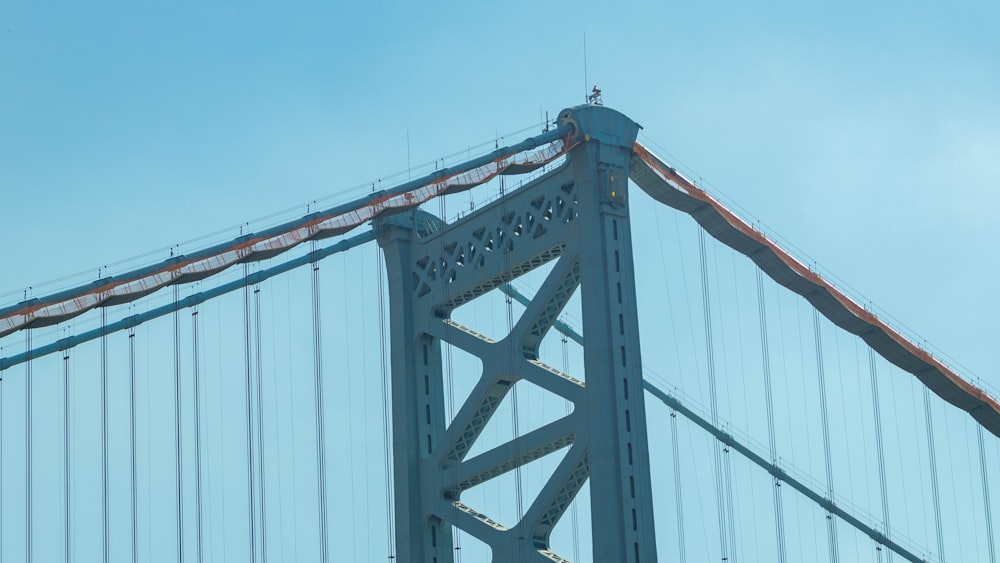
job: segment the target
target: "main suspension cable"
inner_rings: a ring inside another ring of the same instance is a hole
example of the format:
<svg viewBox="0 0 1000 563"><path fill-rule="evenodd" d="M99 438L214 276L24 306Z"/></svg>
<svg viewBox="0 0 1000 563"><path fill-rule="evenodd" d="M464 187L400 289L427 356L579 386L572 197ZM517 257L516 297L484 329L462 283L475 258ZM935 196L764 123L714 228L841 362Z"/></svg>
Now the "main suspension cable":
<svg viewBox="0 0 1000 563"><path fill-rule="evenodd" d="M834 502L834 490L831 447L830 443L828 409L821 331L819 312L812 308L816 359L820 404L827 489L828 500ZM833 514L828 510L826 514L829 549L831 563L837 563L839 559L839 546L837 537L836 520Z"/></svg>
<svg viewBox="0 0 1000 563"><path fill-rule="evenodd" d="M768 428L769 450L772 465L777 465L778 460L774 416L773 392L766 315L765 297L762 271L758 267L756 275L763 369L766 399L766 411ZM776 537L779 563L785 563L787 559L783 507L780 481L777 476L772 476L773 482L773 501L776 526Z"/></svg>
<svg viewBox="0 0 1000 563"><path fill-rule="evenodd" d="M322 367L322 348L319 266L317 261L312 261L311 293L313 341L314 382L317 462L317 485L320 535L321 563L327 563L329 559L327 515L326 482L326 467L324 409L324 401ZM311 240L311 251L315 252L316 242Z"/></svg>

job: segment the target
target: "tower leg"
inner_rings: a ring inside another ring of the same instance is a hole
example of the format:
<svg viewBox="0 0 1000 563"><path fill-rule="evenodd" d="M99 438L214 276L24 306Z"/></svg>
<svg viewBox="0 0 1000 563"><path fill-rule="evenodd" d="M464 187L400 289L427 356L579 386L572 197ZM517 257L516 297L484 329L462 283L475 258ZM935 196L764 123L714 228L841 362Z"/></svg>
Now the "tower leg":
<svg viewBox="0 0 1000 563"><path fill-rule="evenodd" d="M621 114L600 106L586 106L562 111L559 119L574 124L576 145L562 166L447 227L439 219L419 211L381 219L376 226L389 273L397 549L399 560L442 563L454 560L450 526L456 526L490 546L494 561L567 561L549 548L549 534L589 478L595 563L653 562L657 560L652 506L628 203L628 167L638 126ZM467 454L513 384L523 379L573 402L573 413L470 459ZM462 500L463 491L564 448L568 451L516 525L509 529ZM496 342L453 321L451 311L527 272L555 260L548 277L507 336ZM539 344L577 288L582 286L586 383L543 363L538 357ZM479 358L484 366L479 381L450 424L446 424L440 346L443 340Z"/></svg>

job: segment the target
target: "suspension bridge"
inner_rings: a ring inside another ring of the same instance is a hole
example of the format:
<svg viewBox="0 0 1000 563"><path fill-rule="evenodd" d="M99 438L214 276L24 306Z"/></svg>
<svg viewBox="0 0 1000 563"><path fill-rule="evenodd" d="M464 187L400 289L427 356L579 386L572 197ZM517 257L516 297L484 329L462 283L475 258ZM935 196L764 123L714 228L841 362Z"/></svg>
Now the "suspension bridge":
<svg viewBox="0 0 1000 563"><path fill-rule="evenodd" d="M506 146L497 139L476 158L471 150L426 165L427 173L387 189L377 183L274 219L173 248L157 263L113 263L80 283L79 275L19 292L0 311L0 553L2 561L597 561L997 561L994 514L1000 473L1000 405L997 392L886 319L880 312L678 171L652 141L638 141L640 126L618 111L593 103L564 110L525 140Z"/></svg>

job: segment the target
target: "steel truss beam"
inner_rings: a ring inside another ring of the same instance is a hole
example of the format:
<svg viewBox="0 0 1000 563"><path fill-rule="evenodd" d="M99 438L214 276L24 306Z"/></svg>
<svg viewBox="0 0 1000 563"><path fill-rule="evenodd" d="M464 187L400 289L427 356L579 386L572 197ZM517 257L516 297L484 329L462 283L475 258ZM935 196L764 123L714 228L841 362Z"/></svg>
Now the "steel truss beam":
<svg viewBox="0 0 1000 563"><path fill-rule="evenodd" d="M638 126L620 113L598 106L583 106L560 113L560 126L570 125L581 143L569 153L566 164L446 228L426 213L416 212L380 219L376 226L388 268L391 321L393 428L397 543L397 556L404 561L443 563L453 561L452 525L490 545L494 561L567 561L550 549L549 535L583 485L589 480L595 563L656 562L656 557L627 195L627 173ZM514 384L523 379L572 402L573 413L470 459L469 451ZM462 500L462 492L558 450L565 455L536 498L528 501L523 516L510 529ZM494 341L450 319L452 310L552 261L552 270L504 339ZM537 357L540 343L578 287L582 290L583 323L591 344L585 348L586 382L545 364ZM441 342L446 342L482 360L483 370L472 392L448 425L444 409Z"/></svg>

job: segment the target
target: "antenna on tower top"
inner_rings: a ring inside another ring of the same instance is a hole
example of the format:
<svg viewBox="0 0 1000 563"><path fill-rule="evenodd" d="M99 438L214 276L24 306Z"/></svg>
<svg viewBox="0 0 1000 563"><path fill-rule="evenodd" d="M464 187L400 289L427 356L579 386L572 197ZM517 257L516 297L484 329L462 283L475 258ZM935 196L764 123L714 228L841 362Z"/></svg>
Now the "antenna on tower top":
<svg viewBox="0 0 1000 563"><path fill-rule="evenodd" d="M586 37L586 33L584 30L583 39L583 51L584 73L584 87L585 101L588 100L588 93L587 89L589 85L587 74L587 56Z"/></svg>
<svg viewBox="0 0 1000 563"><path fill-rule="evenodd" d="M583 41L583 51L584 73L584 86L585 102L586 104L603 105L603 101L601 97L601 90L595 85L588 91L590 84L588 79L587 66L587 56L586 33L584 30Z"/></svg>

